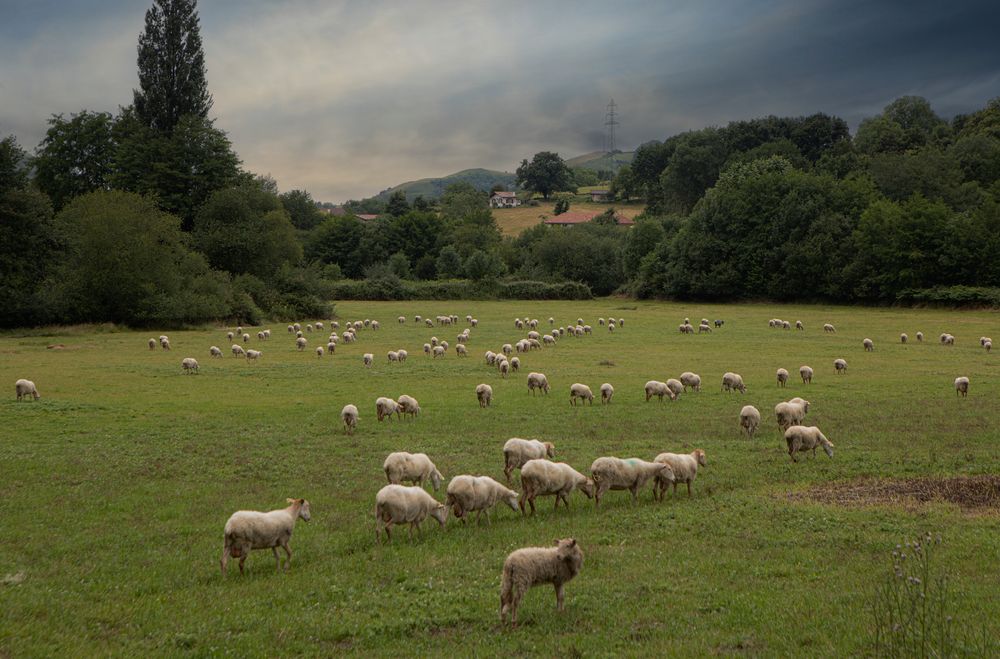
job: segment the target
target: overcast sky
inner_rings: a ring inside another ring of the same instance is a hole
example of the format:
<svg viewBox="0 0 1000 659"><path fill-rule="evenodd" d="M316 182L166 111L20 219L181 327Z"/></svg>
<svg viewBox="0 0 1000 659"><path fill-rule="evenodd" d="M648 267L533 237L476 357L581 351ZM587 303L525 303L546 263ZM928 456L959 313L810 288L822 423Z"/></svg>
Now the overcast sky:
<svg viewBox="0 0 1000 659"><path fill-rule="evenodd" d="M479 167L513 171L521 160L540 150L555 150L566 158L602 148L605 105L614 96L620 115L617 142L624 149L690 129L768 114L801 115L821 111L844 117L853 127L901 94L924 95L943 117L976 110L1000 92L1000 2L778 0L507 2L450 1L200 0L199 5L209 84L218 126L227 132L248 170L274 176L282 190L308 189L317 200L337 201L368 196L402 181ZM41 140L50 114L116 109L131 102L136 76L136 45L150 0L0 0L0 137L13 133L29 151Z"/></svg>

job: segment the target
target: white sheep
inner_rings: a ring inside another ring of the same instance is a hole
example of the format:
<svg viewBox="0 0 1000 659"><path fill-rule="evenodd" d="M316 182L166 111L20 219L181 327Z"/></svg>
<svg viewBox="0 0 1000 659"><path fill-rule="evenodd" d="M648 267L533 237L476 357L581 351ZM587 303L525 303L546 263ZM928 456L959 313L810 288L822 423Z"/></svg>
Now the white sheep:
<svg viewBox="0 0 1000 659"><path fill-rule="evenodd" d="M363 362L366 367L371 367L374 362L374 355L371 353L365 353L363 356Z"/></svg>
<svg viewBox="0 0 1000 659"><path fill-rule="evenodd" d="M231 347L231 351L234 357L240 357L241 355L245 356L245 352L243 348L238 344L233 344Z"/></svg>
<svg viewBox="0 0 1000 659"><path fill-rule="evenodd" d="M674 395L674 399L676 400L684 390L684 387L680 380L670 378L665 383L668 388Z"/></svg>
<svg viewBox="0 0 1000 659"><path fill-rule="evenodd" d="M671 467L667 463L650 462L636 458L622 459L614 457L600 457L591 464L591 475L596 487L594 496L595 506L599 507L600 500L604 493L610 490L630 490L634 504L638 499L638 490L648 482L655 479L663 479L669 482L673 482L674 478ZM654 498L656 497L654 485Z"/></svg>
<svg viewBox="0 0 1000 659"><path fill-rule="evenodd" d="M839 358L834 361L835 370L837 374L845 374L847 370L847 361L841 358Z"/></svg>
<svg viewBox="0 0 1000 659"><path fill-rule="evenodd" d="M166 337L161 337L160 342L161 348L166 351L171 351L171 345L169 341Z"/></svg>
<svg viewBox="0 0 1000 659"><path fill-rule="evenodd" d="M396 351L388 351L387 356L388 362L398 362L398 352Z"/></svg>
<svg viewBox="0 0 1000 659"><path fill-rule="evenodd" d="M558 611L564 611L564 584L572 579L579 573L583 563L583 554L574 538L567 538L556 541L555 547L532 547L519 549L509 554L504 563L501 582L501 604L500 613L501 625L506 624L506 615L510 614L512 628L517 626L517 610L521 600L530 588L536 585L551 583L555 589Z"/></svg>
<svg viewBox="0 0 1000 659"><path fill-rule="evenodd" d="M276 570L281 571L281 563L278 551L279 546L283 548L286 554L285 570L289 569L292 555L289 543L296 521L300 518L307 522L311 519L310 504L306 499L289 499L287 508L267 512L249 511L237 511L229 518L224 529L224 547L221 560L221 570L225 576L230 557L239 559L240 574L244 574L244 564L251 550L272 548L276 563Z"/></svg>
<svg viewBox="0 0 1000 659"><path fill-rule="evenodd" d="M327 352L331 354L331 355L335 353L336 345L336 343L332 342L328 342L327 347Z"/></svg>
<svg viewBox="0 0 1000 659"><path fill-rule="evenodd" d="M872 340L866 337L863 341L863 346L866 352L870 352L874 350L874 345Z"/></svg>
<svg viewBox="0 0 1000 659"><path fill-rule="evenodd" d="M502 378L506 379L510 371L510 367L509 362L505 359L498 362L498 370Z"/></svg>
<svg viewBox="0 0 1000 659"><path fill-rule="evenodd" d="M654 457L654 463L662 463L670 466L673 478L667 479L659 475L654 486L654 496L662 501L667 488L672 482L674 495L676 495L677 483L687 483L689 498L692 494L691 486L697 475L698 468L707 466L705 452L701 449L696 449L688 454L662 453Z"/></svg>
<svg viewBox="0 0 1000 659"><path fill-rule="evenodd" d="M800 375L804 384L811 384L811 382L814 372L812 368L806 365L804 365L799 368Z"/></svg>
<svg viewBox="0 0 1000 659"><path fill-rule="evenodd" d="M447 487L445 504L451 507L455 517L462 520L463 524L467 521L467 513L477 512L477 524L485 510L487 523L490 524L489 510L502 501L514 511L518 511L518 493L504 486L488 476L461 475L452 478Z"/></svg>
<svg viewBox="0 0 1000 659"><path fill-rule="evenodd" d="M761 420L761 416L759 410L755 407L751 405L746 405L741 410L739 417L741 431L745 431L750 439L752 438L760 424Z"/></svg>
<svg viewBox="0 0 1000 659"><path fill-rule="evenodd" d="M426 480L430 480L435 491L439 490L443 476L425 453L392 452L384 461L383 470L389 483L394 484L400 484L407 481L421 488Z"/></svg>
<svg viewBox="0 0 1000 659"><path fill-rule="evenodd" d="M785 387L788 379L789 378L789 374L787 370L783 368L778 368L776 372L776 378L778 387Z"/></svg>
<svg viewBox="0 0 1000 659"><path fill-rule="evenodd" d="M991 340L987 340L983 345L983 346L986 351L986 352L990 352L992 347L992 342Z"/></svg>
<svg viewBox="0 0 1000 659"><path fill-rule="evenodd" d="M555 458L555 448L553 443L533 439L529 440L517 438L510 438L503 446L504 460L504 475L509 484L512 471L520 468L531 460L551 458Z"/></svg>
<svg viewBox="0 0 1000 659"><path fill-rule="evenodd" d="M744 395L746 392L746 387L740 374L730 372L726 372L723 377L722 384L722 390L727 391L739 390Z"/></svg>
<svg viewBox="0 0 1000 659"><path fill-rule="evenodd" d="M182 370L185 374L198 373L199 369L199 365L196 359L191 357L186 357L181 361Z"/></svg>
<svg viewBox="0 0 1000 659"><path fill-rule="evenodd" d="M527 377L527 385L530 392L534 395L536 389L543 391L546 396L549 391L550 387L546 376L542 373L530 372Z"/></svg>
<svg viewBox="0 0 1000 659"><path fill-rule="evenodd" d="M513 351L513 347L511 344L507 343L501 347L501 352L505 355L510 356Z"/></svg>
<svg viewBox="0 0 1000 659"><path fill-rule="evenodd" d="M262 355L262 351L248 349L245 354L248 363L252 362L256 363L256 362Z"/></svg>
<svg viewBox="0 0 1000 659"><path fill-rule="evenodd" d="M210 346L210 356L214 358L221 358L223 355L221 349L216 346Z"/></svg>
<svg viewBox="0 0 1000 659"><path fill-rule="evenodd" d="M582 403L586 400L592 407L594 396L589 386L579 383L573 383L570 388L570 399L571 405L575 406L578 398Z"/></svg>
<svg viewBox="0 0 1000 659"><path fill-rule="evenodd" d="M302 328L300 323L297 322L292 325L294 331L297 332L301 330ZM237 331L241 331L243 330L239 330Z"/></svg>
<svg viewBox="0 0 1000 659"><path fill-rule="evenodd" d="M776 420L781 431L787 430L787 428L796 425L800 425L803 421L808 411L809 405L808 401L796 398L790 401L778 403L774 408Z"/></svg>
<svg viewBox="0 0 1000 659"><path fill-rule="evenodd" d="M158 341L154 338L150 338L148 341L148 346L149 350L154 351L155 351L158 345Z"/></svg>
<svg viewBox="0 0 1000 659"><path fill-rule="evenodd" d="M265 340L265 335L263 331L258 331L257 336L258 340L262 341Z"/></svg>
<svg viewBox="0 0 1000 659"><path fill-rule="evenodd" d="M456 357L463 357L468 354L466 345L462 344L458 344L456 347Z"/></svg>
<svg viewBox="0 0 1000 659"><path fill-rule="evenodd" d="M954 384L956 392L956 395L960 395L963 397L967 397L970 381L968 377L963 376L955 379Z"/></svg>
<svg viewBox="0 0 1000 659"><path fill-rule="evenodd" d="M800 425L795 425L788 428L784 434L788 448L788 452L793 461L798 462L794 453L812 450L814 458L816 448L822 446L827 455L832 458L834 445L815 426L807 427Z"/></svg>
<svg viewBox="0 0 1000 659"><path fill-rule="evenodd" d="M354 430L356 429L359 418L358 408L352 404L348 404L343 407L341 414L341 417L345 427L345 432L348 434L353 434Z"/></svg>
<svg viewBox="0 0 1000 659"><path fill-rule="evenodd" d="M799 320L798 319L795 323L795 328L798 330L804 330L804 328L803 323Z"/></svg>
<svg viewBox="0 0 1000 659"><path fill-rule="evenodd" d="M924 337L923 333L919 331L916 334L916 338L918 342L922 342Z"/></svg>
<svg viewBox="0 0 1000 659"><path fill-rule="evenodd" d="M408 352L404 349L398 349L397 351L398 361L403 364L408 358Z"/></svg>
<svg viewBox="0 0 1000 659"><path fill-rule="evenodd" d="M402 325L403 324L404 324L406 320L405 316L400 316L397 318L397 322Z"/></svg>
<svg viewBox="0 0 1000 659"><path fill-rule="evenodd" d="M683 390L687 391L688 387L692 388L695 392L700 392L701 382L701 378L699 375L692 372L684 372L678 377L683 386Z"/></svg>
<svg viewBox="0 0 1000 659"><path fill-rule="evenodd" d="M371 321L371 326L372 330L377 331L380 329L380 322L376 320Z"/></svg>
<svg viewBox="0 0 1000 659"><path fill-rule="evenodd" d="M250 334L248 333L243 333L242 336L242 340L244 344L249 342L250 340Z"/></svg>
<svg viewBox="0 0 1000 659"><path fill-rule="evenodd" d="M510 359L510 366L511 372L518 372L520 367L520 362L519 358L515 356Z"/></svg>
<svg viewBox="0 0 1000 659"><path fill-rule="evenodd" d="M429 343L425 343L424 345L423 343L423 351L426 355L430 355L431 353L432 347Z"/></svg>
<svg viewBox="0 0 1000 659"><path fill-rule="evenodd" d="M534 501L536 497L544 495L555 495L555 508L558 508L560 500L568 507L568 496L574 489L578 489L591 499L594 494L594 482L565 463L557 463L544 459L531 459L521 466L521 480L522 490L519 506L523 514L526 512L526 504L530 506L532 515L535 511Z"/></svg>
<svg viewBox="0 0 1000 659"><path fill-rule="evenodd" d="M650 380L645 384L644 389L647 403L655 394L661 403L665 395L671 400L676 400L676 395L669 388L666 383L654 380Z"/></svg>
<svg viewBox="0 0 1000 659"><path fill-rule="evenodd" d="M908 335L905 333L901 333L900 338L901 345L902 344L906 344L908 340Z"/></svg>
<svg viewBox="0 0 1000 659"><path fill-rule="evenodd" d="M323 347L321 346L317 346L315 350L315 352L318 358L322 358L325 352Z"/></svg>
<svg viewBox="0 0 1000 659"><path fill-rule="evenodd" d="M36 386L34 382L26 379L18 379L15 383L15 388L16 398L18 402L29 396L33 399L36 400L40 399L41 397L37 390Z"/></svg>
<svg viewBox="0 0 1000 659"><path fill-rule="evenodd" d="M438 345L433 348L432 354L435 359L440 356L445 356L445 349L443 345Z"/></svg>
<svg viewBox="0 0 1000 659"><path fill-rule="evenodd" d="M834 325L827 323L823 325L824 332L829 333L835 333L836 331Z"/></svg>
<svg viewBox="0 0 1000 659"><path fill-rule="evenodd" d="M480 407L483 408L490 407L492 399L493 391L492 387L488 384L483 383L476 386L476 390L475 390Z"/></svg>
<svg viewBox="0 0 1000 659"><path fill-rule="evenodd" d="M408 395L404 394L397 399L397 403L401 413L404 418L408 415L414 418L420 413L421 409L416 399Z"/></svg>
<svg viewBox="0 0 1000 659"><path fill-rule="evenodd" d="M376 541L380 542L380 533L384 529L387 541L391 541L391 527L395 524L409 524L409 536L411 540L414 527L421 535L420 524L429 515L436 519L444 529L448 513L448 507L439 502L419 486L410 487L394 484L390 484L382 488L376 495L375 517L376 523Z"/></svg>
<svg viewBox="0 0 1000 659"><path fill-rule="evenodd" d="M299 351L303 351L307 344L307 339L303 337L298 337L296 340L296 346Z"/></svg>
<svg viewBox="0 0 1000 659"><path fill-rule="evenodd" d="M601 400L602 404L610 404L614 394L614 390L613 386L609 383L604 383L600 386Z"/></svg>
<svg viewBox="0 0 1000 659"><path fill-rule="evenodd" d="M379 397L376 401L376 406L377 420L380 422L387 417L390 421L393 414L396 414L398 419L400 414L400 409L398 403L393 399L385 397Z"/></svg>

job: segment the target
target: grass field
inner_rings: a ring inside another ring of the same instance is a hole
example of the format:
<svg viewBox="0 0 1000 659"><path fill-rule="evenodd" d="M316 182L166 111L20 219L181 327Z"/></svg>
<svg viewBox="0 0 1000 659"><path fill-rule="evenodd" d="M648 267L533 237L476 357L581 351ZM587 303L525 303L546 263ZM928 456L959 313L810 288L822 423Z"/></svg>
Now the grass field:
<svg viewBox="0 0 1000 659"><path fill-rule="evenodd" d="M230 356L223 328L170 333L173 352L147 351L146 338L162 333L85 328L0 335L0 372L8 390L0 404L0 657L113 655L186 656L398 655L749 655L840 656L865 654L870 620L866 604L888 568L893 546L926 531L943 536L939 565L951 573L954 618L995 639L1000 633L1000 516L941 503L844 507L810 501L808 490L870 477L956 476L1000 473L1000 356L979 349L978 337L998 329L996 313L750 305L717 306L646 303L606 299L589 302L448 302L339 304L340 319L378 318L383 328L325 358L298 352L280 324L256 367ZM511 435L554 441L558 458L585 472L597 456L642 457L705 448L708 462L693 491L655 504L647 488L633 507L626 492L610 492L599 510L579 492L557 513L545 498L533 519L498 508L491 526L425 523L422 539L410 541L400 529L391 545L376 546L372 511L385 455L394 450L426 451L447 478L464 472L502 477L502 444ZM508 551L568 536L577 538L586 554L582 573L566 586L567 610L557 614L551 587L536 588L524 599L516 632L499 627L499 573ZM313 519L295 528L292 569L276 575L270 552L254 552L246 576L219 573L223 526L233 510L283 508L286 496L310 499ZM525 315L566 324L582 315L596 334L522 356L523 372L503 382L480 355L523 336L511 321ZM808 419L836 444L835 455L790 463L770 412L776 402L799 395L812 402ZM411 322L418 315L475 314L469 359L424 357L419 347L434 334L453 343L461 327L426 329ZM675 377L687 369L700 373L706 386L671 403L644 402L643 383ZM413 422L375 422L374 399L404 393L417 397L424 412ZM617 389L611 406L570 407L567 388L575 381ZM709 335L682 336L675 330L683 316L726 319L724 328ZM759 437L751 441L737 434L737 412L750 402L765 416ZM16 404L10 386L19 376L35 380L43 399ZM548 397L528 395L524 371L546 372L554 390ZM338 411L352 401L363 414L357 434L344 436ZM749 386L746 395L718 391L725 370L740 372ZM494 407L479 409L473 388L482 381L494 386ZM802 319L804 332L770 330L768 318ZM961 374L972 378L969 397L957 399L951 382ZM402 347L411 353L406 364L388 366L384 353ZM787 390L778 390L772 376L780 365L794 373ZM614 335L597 326L598 315L627 321ZM803 363L816 368L814 383L805 387L794 375ZM182 376L180 359L197 356L202 374ZM848 375L834 376L832 361L839 356L849 361ZM953 349L937 345L942 330L958 337ZM212 344L226 349L226 359L208 359ZM362 368L363 352L377 355L375 368ZM862 352L863 337L875 340L875 352ZM837 334L823 334L822 323L835 323ZM899 332L908 331L912 343L899 345Z"/></svg>
<svg viewBox="0 0 1000 659"><path fill-rule="evenodd" d="M526 229L536 225L548 218L554 216L553 211L554 202L547 202L541 201L539 206L533 207L523 205L516 208L493 209L492 213L499 227L504 234L516 236ZM591 212L602 213L612 207L623 216L630 218L634 218L644 210L645 204L636 202L625 204L596 203L589 202L572 202L570 210L576 212Z"/></svg>

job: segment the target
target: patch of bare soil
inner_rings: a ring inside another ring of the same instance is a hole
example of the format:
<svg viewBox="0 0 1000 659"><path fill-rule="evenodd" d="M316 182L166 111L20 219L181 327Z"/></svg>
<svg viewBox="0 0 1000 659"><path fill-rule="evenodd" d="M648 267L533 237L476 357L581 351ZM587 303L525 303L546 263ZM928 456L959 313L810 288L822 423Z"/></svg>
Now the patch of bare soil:
<svg viewBox="0 0 1000 659"><path fill-rule="evenodd" d="M790 494L789 498L799 500L805 499L822 503L846 506L887 505L913 508L925 503L944 502L958 505L964 512L977 513L1000 513L1000 475L982 475L969 477L888 479L867 478L848 482L833 483Z"/></svg>

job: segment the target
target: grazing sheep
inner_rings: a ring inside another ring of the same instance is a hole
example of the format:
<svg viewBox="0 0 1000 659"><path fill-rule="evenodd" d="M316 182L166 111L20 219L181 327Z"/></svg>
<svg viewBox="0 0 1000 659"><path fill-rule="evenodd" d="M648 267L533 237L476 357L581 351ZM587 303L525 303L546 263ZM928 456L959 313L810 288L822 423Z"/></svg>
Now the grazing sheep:
<svg viewBox="0 0 1000 659"><path fill-rule="evenodd" d="M437 357L445 355L445 350L444 346L438 345L433 348L432 352L433 358L437 359Z"/></svg>
<svg viewBox="0 0 1000 659"><path fill-rule="evenodd" d="M446 341L442 340L440 343L440 347L442 347L444 351L447 351L449 347L449 343Z"/></svg>
<svg viewBox="0 0 1000 659"><path fill-rule="evenodd" d="M170 343L168 339L164 337L161 337L160 342L161 348L166 351L170 351L171 347Z"/></svg>
<svg viewBox="0 0 1000 659"><path fill-rule="evenodd" d="M684 386L679 380L671 378L666 381L666 385L674 395L673 399L677 399L684 390Z"/></svg>
<svg viewBox="0 0 1000 659"><path fill-rule="evenodd" d="M303 337L298 337L296 340L296 346L299 351L303 351L307 344L307 340Z"/></svg>
<svg viewBox="0 0 1000 659"><path fill-rule="evenodd" d="M306 499L289 499L287 508L267 512L249 511L237 511L229 518L224 529L224 547L221 560L221 571L225 576L230 557L239 559L240 574L244 574L244 564L251 550L272 548L276 563L276 568L280 573L281 563L278 551L279 546L283 548L286 554L285 570L289 570L292 554L289 544L296 521L300 518L307 522L311 519L310 504Z"/></svg>
<svg viewBox="0 0 1000 659"><path fill-rule="evenodd" d="M210 356L214 358L222 358L223 354L220 348L216 346L210 346Z"/></svg>
<svg viewBox="0 0 1000 659"><path fill-rule="evenodd" d="M603 383L600 387L601 398L602 404L610 404L614 394L614 390L613 386L609 383Z"/></svg>
<svg viewBox="0 0 1000 659"><path fill-rule="evenodd" d="M665 395L671 400L675 400L676 396L664 382L652 380L646 383L644 387L647 403L653 395L657 396L660 402L662 402Z"/></svg>
<svg viewBox="0 0 1000 659"><path fill-rule="evenodd" d="M564 584L572 579L579 573L583 563L583 554L574 538L556 540L555 547L532 547L519 549L508 555L503 567L501 584L500 611L501 625L506 624L506 615L510 614L512 627L517 627L517 610L521 600L530 588L536 585L551 583L555 589L558 611L564 611Z"/></svg>
<svg viewBox="0 0 1000 659"><path fill-rule="evenodd" d="M901 333L900 338L901 345L902 344L906 344L908 340L908 335L905 333Z"/></svg>
<svg viewBox="0 0 1000 659"><path fill-rule="evenodd" d="M303 338L304 335L302 331L297 331L295 334L295 335L297 339L302 338Z"/></svg>
<svg viewBox="0 0 1000 659"><path fill-rule="evenodd" d="M381 541L380 533L384 529L387 541L391 541L391 527L395 524L409 524L408 536L412 539L414 527L421 535L420 524L429 515L436 519L444 529L448 513L448 507L438 501L420 487L408 487L396 484L385 485L377 494L375 512L377 544Z"/></svg>
<svg viewBox="0 0 1000 659"><path fill-rule="evenodd" d="M232 341L234 337L234 333L232 331L228 331L226 337L227 335L227 340ZM291 331L291 329L288 330Z"/></svg>
<svg viewBox="0 0 1000 659"><path fill-rule="evenodd" d="M244 330L242 326L238 326L236 329L236 333L239 334L243 334L244 332Z"/></svg>
<svg viewBox="0 0 1000 659"><path fill-rule="evenodd" d="M536 512L534 502L536 497L544 495L555 495L555 508L558 508L560 500L568 507L568 496L574 489L578 489L591 499L594 494L594 482L564 463L557 463L541 458L529 460L521 466L521 478L522 492L519 504L522 514L526 513L526 504L530 506L532 515Z"/></svg>
<svg viewBox="0 0 1000 659"><path fill-rule="evenodd" d="M242 336L242 340L244 344L248 343L250 340L250 334L248 333L243 333Z"/></svg>
<svg viewBox="0 0 1000 659"><path fill-rule="evenodd" d="M473 318L469 321L470 323L470 325L474 328L478 326L478 319L474 318Z"/></svg>
<svg viewBox="0 0 1000 659"><path fill-rule="evenodd" d="M806 365L804 365L799 368L800 375L804 384L811 384L811 382L814 372L812 368Z"/></svg>
<svg viewBox="0 0 1000 659"><path fill-rule="evenodd" d="M679 331L684 334L694 334L694 327L686 323L679 326Z"/></svg>
<svg viewBox="0 0 1000 659"><path fill-rule="evenodd" d="M707 324L701 324L698 328L698 333L701 333L706 332L711 333L712 331L711 327Z"/></svg>
<svg viewBox="0 0 1000 659"><path fill-rule="evenodd" d="M293 333L295 330L294 326L290 324L287 327L287 332L289 333ZM232 338L230 334L230 339Z"/></svg>
<svg viewBox="0 0 1000 659"><path fill-rule="evenodd" d="M530 372L527 377L527 387L534 397L536 389L541 390L547 395L549 391L550 387L546 376L542 373Z"/></svg>
<svg viewBox="0 0 1000 659"><path fill-rule="evenodd" d="M714 324L715 328L719 328L723 326L724 324L724 320L720 319L716 319L715 321L714 319Z"/></svg>
<svg viewBox="0 0 1000 659"><path fill-rule="evenodd" d="M490 407L493 393L492 387L488 384L483 383L476 386L476 393L479 404L481 408Z"/></svg>
<svg viewBox="0 0 1000 659"><path fill-rule="evenodd" d="M789 374L787 370L783 368L779 368L776 372L777 385L784 388L789 377Z"/></svg>
<svg viewBox="0 0 1000 659"><path fill-rule="evenodd" d="M501 352L505 355L509 356L513 352L513 348L511 344L507 343L508 344L504 344L501 348Z"/></svg>
<svg viewBox="0 0 1000 659"><path fill-rule="evenodd" d="M263 331L259 331L257 334L257 336L258 340L262 341L265 339L265 335Z"/></svg>
<svg viewBox="0 0 1000 659"><path fill-rule="evenodd" d="M685 392L687 391L688 387L691 387L693 391L700 392L701 382L700 376L691 372L685 372L680 375L679 379Z"/></svg>
<svg viewBox="0 0 1000 659"><path fill-rule="evenodd" d="M359 413L357 407L352 404L348 404L343 407L341 414L341 417L345 427L345 432L350 435L356 429L359 418Z"/></svg>
<svg viewBox="0 0 1000 659"><path fill-rule="evenodd" d="M847 361L841 358L839 358L834 361L835 370L837 374L845 374L847 370Z"/></svg>
<svg viewBox="0 0 1000 659"><path fill-rule="evenodd" d="M156 350L158 343L156 339L151 337L148 341L148 346L149 350L154 351Z"/></svg>
<svg viewBox="0 0 1000 659"><path fill-rule="evenodd" d="M796 330L804 330L804 328L803 324L800 320L796 320L795 325Z"/></svg>
<svg viewBox="0 0 1000 659"><path fill-rule="evenodd" d="M432 347L429 343L425 343L424 345L423 343L423 351L426 355L430 355L431 353Z"/></svg>
<svg viewBox="0 0 1000 659"><path fill-rule="evenodd" d="M372 353L365 353L363 356L363 362L366 367L371 367L374 362L374 357Z"/></svg>
<svg viewBox="0 0 1000 659"><path fill-rule="evenodd" d="M779 430L783 431L794 425L800 425L803 421L808 411L809 403L801 399L793 399L790 401L778 403L774 408L776 420L779 426Z"/></svg>
<svg viewBox="0 0 1000 659"><path fill-rule="evenodd" d="M919 331L916 334L916 338L918 342L922 342L924 337L923 333Z"/></svg>
<svg viewBox="0 0 1000 659"><path fill-rule="evenodd" d="M552 336L548 335L543 335L543 341L544 345L554 345L556 341Z"/></svg>
<svg viewBox="0 0 1000 659"><path fill-rule="evenodd" d="M510 371L510 367L509 363L505 358L498 363L498 370L502 378L506 379Z"/></svg>
<svg viewBox="0 0 1000 659"><path fill-rule="evenodd" d="M371 323L371 329L377 332L380 328L380 322L374 319Z"/></svg>
<svg viewBox="0 0 1000 659"><path fill-rule="evenodd" d="M301 331L302 327L301 328L301 324L296 322L292 326L294 331L297 332ZM241 331L243 330L239 330L237 331Z"/></svg>
<svg viewBox="0 0 1000 659"><path fill-rule="evenodd" d="M317 346L315 350L315 352L318 358L322 358L325 352L323 347L321 346Z"/></svg>
<svg viewBox="0 0 1000 659"><path fill-rule="evenodd" d="M460 357L467 356L467 347L463 344L458 344L456 347L456 356Z"/></svg>
<svg viewBox="0 0 1000 659"><path fill-rule="evenodd" d="M654 458L654 463L661 463L669 465L672 471L672 478L667 479L659 475L654 486L654 497L662 501L668 485L673 484L673 491L676 496L677 483L687 483L689 498L692 494L691 486L696 478L699 465L703 467L707 466L705 453L703 449L696 449L689 454L662 453Z"/></svg>
<svg viewBox="0 0 1000 659"><path fill-rule="evenodd" d="M327 352L331 354L331 355L334 354L336 347L336 343L332 342L328 342L327 347Z"/></svg>
<svg viewBox="0 0 1000 659"><path fill-rule="evenodd" d="M263 337L265 341L270 339L271 331L270 329L266 329L261 333L263 333Z"/></svg>
<svg viewBox="0 0 1000 659"><path fill-rule="evenodd" d="M747 405L742 408L739 417L741 431L745 431L750 439L752 438L760 424L761 420L761 416L759 410L755 407L751 405Z"/></svg>
<svg viewBox="0 0 1000 659"><path fill-rule="evenodd" d="M649 462L637 458L621 459L613 457L600 457L591 464L591 475L596 487L594 496L595 506L599 507L600 500L604 493L610 490L630 490L633 503L637 502L639 489L651 480L663 479L670 482L675 479L671 467L665 463L657 462ZM654 500L656 495L654 485Z"/></svg>
<svg viewBox="0 0 1000 659"><path fill-rule="evenodd" d="M405 324L406 318L405 320L405 316L399 316L397 319L398 324Z"/></svg>
<svg viewBox="0 0 1000 659"><path fill-rule="evenodd" d="M870 352L874 350L874 345L872 340L866 337L863 341L863 346L866 352Z"/></svg>
<svg viewBox="0 0 1000 659"><path fill-rule="evenodd" d="M518 372L520 367L520 361L518 357L512 357L510 360L510 368L511 372Z"/></svg>
<svg viewBox="0 0 1000 659"><path fill-rule="evenodd" d="M573 383L570 388L570 399L571 405L575 406L578 398L581 400L581 405L583 401L588 401L592 407L594 396L590 388L586 385L579 383Z"/></svg>
<svg viewBox="0 0 1000 659"><path fill-rule="evenodd" d="M376 406L377 420L380 422L387 417L390 421L394 412L399 419L400 414L400 409L398 403L393 399L385 397L379 397L376 401Z"/></svg>
<svg viewBox="0 0 1000 659"><path fill-rule="evenodd" d="M24 398L30 396L35 400L42 398L38 392L34 382L26 379L18 379L15 383L15 388L16 398L19 403Z"/></svg>
<svg viewBox="0 0 1000 659"><path fill-rule="evenodd" d="M196 359L191 357L186 357L181 361L182 370L185 374L198 373L199 365Z"/></svg>
<svg viewBox="0 0 1000 659"><path fill-rule="evenodd" d="M824 332L829 333L835 333L836 331L834 325L828 323L823 325Z"/></svg>
<svg viewBox="0 0 1000 659"><path fill-rule="evenodd" d="M985 348L986 352L990 352L992 347L992 342L991 340L987 340L983 345L984 349Z"/></svg>
<svg viewBox="0 0 1000 659"><path fill-rule="evenodd" d="M394 351L388 351L387 356L388 362L398 362L398 352Z"/></svg>
<svg viewBox="0 0 1000 659"><path fill-rule="evenodd" d="M410 396L404 394L397 399L397 403L404 419L408 415L414 418L419 414L421 410L417 400Z"/></svg>
<svg viewBox="0 0 1000 659"><path fill-rule="evenodd" d="M231 351L234 357L238 357L242 355L245 356L245 352L243 348L238 344L233 344L231 347Z"/></svg>
<svg viewBox="0 0 1000 659"><path fill-rule="evenodd" d="M800 425L793 425L786 430L784 434L788 448L788 452L793 461L798 462L794 453L812 450L814 458L816 448L822 446L827 455L832 458L834 445L815 426L807 427Z"/></svg>
<svg viewBox="0 0 1000 659"><path fill-rule="evenodd" d="M397 352L398 361L401 363L405 362L408 357L408 352L404 349L398 349Z"/></svg>
<svg viewBox="0 0 1000 659"><path fill-rule="evenodd" d="M969 378L963 376L955 379L954 383L956 391L956 395L960 395L963 397L967 397L970 382Z"/></svg>
<svg viewBox="0 0 1000 659"><path fill-rule="evenodd" d="M452 478L447 487L445 505L452 507L454 516L466 523L466 514L477 511L477 524L485 510L487 523L490 524L489 510L500 502L506 503L512 510L518 511L518 493L504 486L488 476L481 476L462 475Z"/></svg>
<svg viewBox="0 0 1000 659"><path fill-rule="evenodd" d="M726 372L723 377L722 384L722 390L727 391L739 390L744 395L746 392L746 387L741 376L738 374L730 372Z"/></svg>
<svg viewBox="0 0 1000 659"><path fill-rule="evenodd" d="M485 354L485 361L487 365L495 365L496 361L497 355L491 351L487 351Z"/></svg>
<svg viewBox="0 0 1000 659"><path fill-rule="evenodd" d="M416 315L414 318L414 322L416 323L420 323L423 319L420 315Z"/></svg>
<svg viewBox="0 0 1000 659"><path fill-rule="evenodd" d="M955 337L950 334L944 334L942 340L942 344L948 346L954 346L955 341Z"/></svg>
<svg viewBox="0 0 1000 659"><path fill-rule="evenodd" d="M262 354L262 351L252 350L254 349L248 349L245 355L248 363L252 362L256 363L256 362Z"/></svg>
<svg viewBox="0 0 1000 659"><path fill-rule="evenodd" d="M531 460L551 458L555 457L554 444L533 439L529 440L517 438L510 438L504 445L503 449L505 466L504 470L505 478L509 484L510 476L514 469L518 469Z"/></svg>
<svg viewBox="0 0 1000 659"><path fill-rule="evenodd" d="M384 461L383 469L389 484L400 484L407 481L414 485L422 487L425 480L430 480L435 491L439 490L443 477L436 467L425 453L392 452Z"/></svg>

